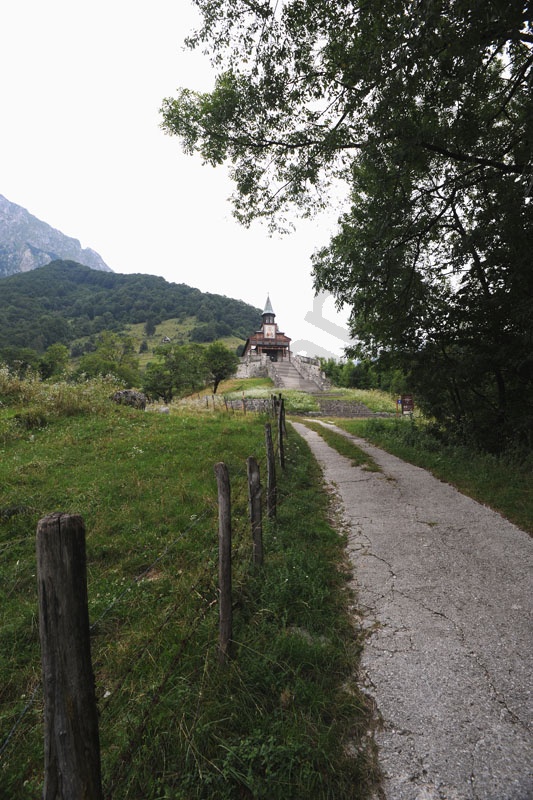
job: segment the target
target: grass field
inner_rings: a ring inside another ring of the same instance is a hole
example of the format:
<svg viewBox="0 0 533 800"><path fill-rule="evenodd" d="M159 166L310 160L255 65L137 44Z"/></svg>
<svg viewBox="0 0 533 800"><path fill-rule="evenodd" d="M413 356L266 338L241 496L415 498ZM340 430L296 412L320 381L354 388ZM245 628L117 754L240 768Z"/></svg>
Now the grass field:
<svg viewBox="0 0 533 800"><path fill-rule="evenodd" d="M104 793L114 800L232 800L236 798L364 800L377 782L371 711L354 677L363 641L349 614L353 605L343 539L330 525L331 512L318 469L305 443L289 429L285 471L278 470L279 500L277 519L264 524L265 565L261 571L252 567L245 459L254 454L265 474L264 437L265 415L213 411L213 406L171 407L169 414L137 411L109 402L115 386L109 380L72 384L19 380L0 370L0 796L29 800L41 795L43 779L43 703L41 691L35 556L36 521L55 510L82 514L87 530L88 585L92 651L99 711ZM531 464L473 454L458 447L443 447L421 420L335 420L342 427L426 468L500 511L526 529L533 531ZM234 623L234 659L224 666L217 659L217 509L214 464L223 459L228 466L233 493ZM222 387L226 395L269 396L273 387L266 381L232 382ZM321 431L331 444L360 464L362 452L337 434ZM313 402L287 393L287 407ZM353 401L371 403L362 393Z"/></svg>
<svg viewBox="0 0 533 800"><path fill-rule="evenodd" d="M278 477L280 495L277 517L264 528L265 567L253 569L247 508L246 457L255 454L264 473L264 416L220 413L144 413L109 402L113 387L104 381L72 386L10 381L0 377L0 679L0 774L3 796L26 800L40 796L43 778L42 730L43 718L37 612L35 533L38 518L57 510L82 514L87 530L88 587L93 662L99 711L104 793L115 800L179 800L239 798L337 798L364 798L376 776L368 703L354 682L361 642L350 618L349 572L344 559L344 539L328 524L329 507L318 470L304 442L292 432L286 445L287 467ZM222 459L229 467L233 499L234 617L234 659L220 666L217 656L217 512L214 464Z"/></svg>

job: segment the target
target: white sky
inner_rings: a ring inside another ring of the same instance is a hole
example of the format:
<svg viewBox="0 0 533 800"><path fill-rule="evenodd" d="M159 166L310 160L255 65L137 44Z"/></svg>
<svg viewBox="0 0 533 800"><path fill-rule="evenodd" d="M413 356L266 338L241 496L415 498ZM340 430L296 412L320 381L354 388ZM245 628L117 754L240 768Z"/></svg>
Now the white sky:
<svg viewBox="0 0 533 800"><path fill-rule="evenodd" d="M178 139L161 133L159 109L165 96L175 96L178 86L209 91L215 79L207 58L183 49L183 39L195 25L197 17L189 0L91 0L3 0L0 17L0 194L98 253L116 273L150 273L206 291L238 298L262 309L268 292L281 330L292 337L294 352L341 356L346 337L342 334L347 314L337 314L331 297L315 304L314 322L304 320L314 309L310 254L328 241L337 215L309 222L297 222L296 234L271 238L263 226L242 227L233 219L228 198L233 189L224 168L203 167L199 158L183 155Z"/></svg>

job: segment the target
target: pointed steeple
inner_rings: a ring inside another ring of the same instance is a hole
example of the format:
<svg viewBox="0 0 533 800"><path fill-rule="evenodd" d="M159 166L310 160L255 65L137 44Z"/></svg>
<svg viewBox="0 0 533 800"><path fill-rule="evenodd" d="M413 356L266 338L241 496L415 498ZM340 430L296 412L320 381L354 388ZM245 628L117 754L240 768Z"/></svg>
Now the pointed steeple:
<svg viewBox="0 0 533 800"><path fill-rule="evenodd" d="M271 325L275 324L275 314L273 310L269 295L268 294L266 302L265 307L262 313L263 325L267 324Z"/></svg>
<svg viewBox="0 0 533 800"><path fill-rule="evenodd" d="M263 311L263 315L266 314L270 314L274 315L274 313L270 299L269 295L267 295L267 299L265 305L265 307Z"/></svg>

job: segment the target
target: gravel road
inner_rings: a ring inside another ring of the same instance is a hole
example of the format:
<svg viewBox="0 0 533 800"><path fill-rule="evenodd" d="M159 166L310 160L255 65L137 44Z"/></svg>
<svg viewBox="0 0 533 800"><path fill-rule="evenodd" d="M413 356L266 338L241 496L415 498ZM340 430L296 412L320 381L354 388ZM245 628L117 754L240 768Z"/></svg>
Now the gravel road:
<svg viewBox="0 0 533 800"><path fill-rule="evenodd" d="M350 461L336 453L316 433L296 422L294 428L307 440L323 470L326 482L334 486L341 502L349 536L348 547L353 566L360 626L368 633L362 660L361 684L374 699L379 720L375 736L383 775L383 796L388 800L531 800L533 793L532 677L533 673L532 592L533 538L491 510L459 493L453 487L361 440L344 433L374 458L384 471L372 473L351 465Z"/></svg>

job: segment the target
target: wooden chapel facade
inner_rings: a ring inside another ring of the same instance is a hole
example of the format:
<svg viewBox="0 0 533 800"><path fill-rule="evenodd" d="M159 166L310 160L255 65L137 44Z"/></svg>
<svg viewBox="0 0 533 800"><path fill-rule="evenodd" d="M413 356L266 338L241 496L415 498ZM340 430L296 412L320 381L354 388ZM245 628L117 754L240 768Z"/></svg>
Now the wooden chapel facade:
<svg viewBox="0 0 533 800"><path fill-rule="evenodd" d="M275 321L275 316L269 296L268 296L262 316L262 322L261 329L250 336L246 342L243 353L243 357L261 356L265 355L272 361L279 361L290 360L290 345L291 339L279 330L277 323Z"/></svg>

